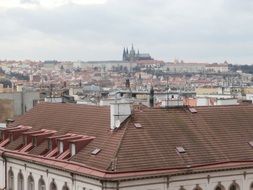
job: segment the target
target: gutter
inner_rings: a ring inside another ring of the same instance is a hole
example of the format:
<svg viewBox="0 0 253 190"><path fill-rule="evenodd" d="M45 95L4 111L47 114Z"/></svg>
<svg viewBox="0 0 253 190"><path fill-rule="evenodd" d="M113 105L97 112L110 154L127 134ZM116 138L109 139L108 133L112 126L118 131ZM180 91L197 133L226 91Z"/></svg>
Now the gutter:
<svg viewBox="0 0 253 190"><path fill-rule="evenodd" d="M53 168L55 168L74 173L78 175L84 176L101 180L102 184L102 190L104 187L103 186L106 181L115 181L137 179L141 178L158 177L172 175L183 175L193 173L203 173L217 171L232 170L236 169L249 168L253 168L253 160L245 161L247 160L241 161L237 161L223 162L212 164L197 165L177 168L172 168L153 170L148 170L136 172L112 172L100 170L92 167L88 167L87 165L70 161L56 160L34 155L28 155L24 153L14 152L15 151L5 150L0 147L0 151L2 151L2 156L5 161L5 176L6 174L5 183L5 190L7 186L7 161L6 156L23 160L29 162ZM44 160L55 161L51 164L43 162ZM57 163L67 164L61 168ZM232 164L232 166L227 166L224 164ZM84 169L88 170L84 173ZM28 156L31 159L27 159ZM243 163L248 165L242 165ZM207 168L201 168L205 166ZM236 166L235 168L234 163Z"/></svg>

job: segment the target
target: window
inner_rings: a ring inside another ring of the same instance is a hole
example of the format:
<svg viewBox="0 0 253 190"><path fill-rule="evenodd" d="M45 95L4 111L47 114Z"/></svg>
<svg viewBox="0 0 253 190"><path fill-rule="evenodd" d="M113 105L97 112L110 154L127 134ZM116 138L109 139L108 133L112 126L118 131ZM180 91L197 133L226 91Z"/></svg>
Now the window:
<svg viewBox="0 0 253 190"><path fill-rule="evenodd" d="M37 144L37 139L38 138L34 137L33 136L32 141L33 146L36 146Z"/></svg>
<svg viewBox="0 0 253 190"><path fill-rule="evenodd" d="M250 188L250 190L253 190L253 183L251 183Z"/></svg>
<svg viewBox="0 0 253 190"><path fill-rule="evenodd" d="M198 185L193 189L196 190L201 190L203 189L198 186L200 185Z"/></svg>
<svg viewBox="0 0 253 190"><path fill-rule="evenodd" d="M68 185L67 187L67 183L66 182L62 189L63 190L69 190Z"/></svg>
<svg viewBox="0 0 253 190"><path fill-rule="evenodd" d="M234 182L230 185L229 190L240 190L239 185L236 183Z"/></svg>
<svg viewBox="0 0 253 190"><path fill-rule="evenodd" d="M48 149L51 150L52 150L52 143L51 139L48 139Z"/></svg>
<svg viewBox="0 0 253 190"><path fill-rule="evenodd" d="M225 190L224 186L223 186L219 183L215 188L215 190Z"/></svg>
<svg viewBox="0 0 253 190"><path fill-rule="evenodd" d="M185 153L186 152L184 148L185 147L179 146L177 147L176 148L177 152L180 153Z"/></svg>
<svg viewBox="0 0 253 190"><path fill-rule="evenodd" d="M76 153L76 145L73 143L70 144L71 156L74 156Z"/></svg>
<svg viewBox="0 0 253 190"><path fill-rule="evenodd" d="M18 175L18 188L17 186L18 190L24 190L24 178L22 172L20 171Z"/></svg>
<svg viewBox="0 0 253 190"><path fill-rule="evenodd" d="M8 173L8 190L14 190L14 174L12 170L12 169L11 167Z"/></svg>
<svg viewBox="0 0 253 190"><path fill-rule="evenodd" d="M27 185L27 189L30 190L34 190L35 188L34 180L32 176L32 175L31 173L28 177Z"/></svg>
<svg viewBox="0 0 253 190"><path fill-rule="evenodd" d="M38 184L38 190L46 190L45 183L42 177L41 175L41 177Z"/></svg>
<svg viewBox="0 0 253 190"><path fill-rule="evenodd" d="M55 180L53 180L50 185L50 190L57 190L57 187L54 181Z"/></svg>

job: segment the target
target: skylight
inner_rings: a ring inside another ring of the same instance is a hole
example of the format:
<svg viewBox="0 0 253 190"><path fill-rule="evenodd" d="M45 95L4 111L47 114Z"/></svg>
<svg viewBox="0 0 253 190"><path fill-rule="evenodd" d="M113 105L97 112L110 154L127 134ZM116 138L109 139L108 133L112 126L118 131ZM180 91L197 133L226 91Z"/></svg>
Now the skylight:
<svg viewBox="0 0 253 190"><path fill-rule="evenodd" d="M93 155L97 155L101 150L102 149L97 148L95 149L90 153Z"/></svg>
<svg viewBox="0 0 253 190"><path fill-rule="evenodd" d="M176 146L176 151L179 153L185 153L186 152L184 148L182 146L178 146L177 148Z"/></svg>
<svg viewBox="0 0 253 190"><path fill-rule="evenodd" d="M253 141L249 141L248 143L252 148L253 146Z"/></svg>
<svg viewBox="0 0 253 190"><path fill-rule="evenodd" d="M137 128L141 128L143 126L139 123L134 123L134 126Z"/></svg>
<svg viewBox="0 0 253 190"><path fill-rule="evenodd" d="M197 113L197 110L194 108L189 108L189 111L192 113Z"/></svg>

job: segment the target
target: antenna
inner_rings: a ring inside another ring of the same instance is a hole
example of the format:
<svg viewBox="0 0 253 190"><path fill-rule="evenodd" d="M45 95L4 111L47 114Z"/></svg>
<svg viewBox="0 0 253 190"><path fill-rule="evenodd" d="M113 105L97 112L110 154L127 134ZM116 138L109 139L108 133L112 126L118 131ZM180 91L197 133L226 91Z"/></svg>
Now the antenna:
<svg viewBox="0 0 253 190"><path fill-rule="evenodd" d="M169 107L168 102L169 104L168 100L169 96L168 98L168 89L169 91L168 84L168 76L167 74L167 78L166 89L166 107L168 108Z"/></svg>

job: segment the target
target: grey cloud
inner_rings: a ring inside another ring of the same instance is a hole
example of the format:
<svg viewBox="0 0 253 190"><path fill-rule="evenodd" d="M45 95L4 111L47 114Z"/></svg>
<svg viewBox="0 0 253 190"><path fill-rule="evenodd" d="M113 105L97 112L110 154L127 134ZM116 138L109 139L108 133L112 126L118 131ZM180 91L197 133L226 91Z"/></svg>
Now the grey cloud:
<svg viewBox="0 0 253 190"><path fill-rule="evenodd" d="M17 45L15 50L22 49L24 56L34 57L44 59L48 57L53 57L63 59L96 59L120 59L121 55L121 48L126 45L134 43L139 47L140 51L146 51L151 53L155 58L160 59L171 60L175 58L198 59L209 61L214 61L226 58L232 61L238 62L247 60L248 63L253 63L253 58L248 52L252 51L253 39L253 28L252 24L253 18L253 14L249 11L253 6L251 0L214 0L210 1L196 0L131 0L127 1L123 0L110 0L105 5L96 5L80 6L73 4L66 5L53 9L46 9L30 10L18 8L9 10L3 14L4 18L0 17L3 22L5 27L1 27L0 33L18 41L26 41L28 45L38 47L33 50ZM49 43L54 43L48 52ZM24 49L31 51L30 56ZM37 49L44 49L43 53ZM18 56L22 57L22 53ZM35 1L30 0L31 3Z"/></svg>
<svg viewBox="0 0 253 190"><path fill-rule="evenodd" d="M41 3L37 0L20 0L20 3L23 4L34 4L38 5Z"/></svg>

